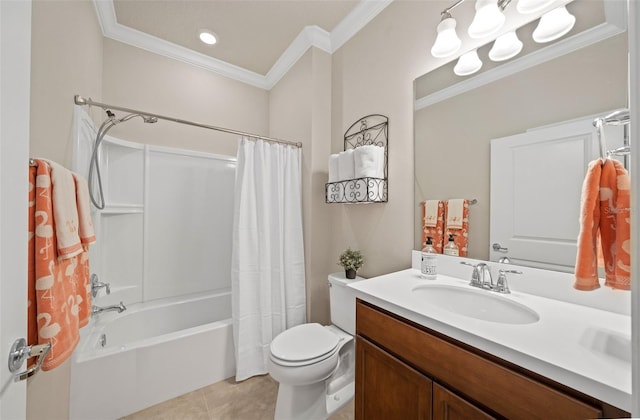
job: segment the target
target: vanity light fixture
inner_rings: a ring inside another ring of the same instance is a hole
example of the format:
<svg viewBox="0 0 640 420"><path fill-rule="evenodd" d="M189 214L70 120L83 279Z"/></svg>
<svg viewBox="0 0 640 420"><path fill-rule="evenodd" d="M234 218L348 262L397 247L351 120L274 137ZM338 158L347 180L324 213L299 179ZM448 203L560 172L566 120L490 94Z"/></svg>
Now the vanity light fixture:
<svg viewBox="0 0 640 420"><path fill-rule="evenodd" d="M500 30L505 21L504 10L512 0L476 0L475 8L476 12L473 21L468 29L469 36L473 38L483 38L493 34ZM450 56L456 53L459 49L462 43L456 32L456 21L452 16L450 12L456 7L466 0L457 0L454 4L441 12L441 20L437 28L437 37L431 49L431 54L437 58L442 58Z"/></svg>
<svg viewBox="0 0 640 420"><path fill-rule="evenodd" d="M215 33L207 29L201 29L198 31L199 35L199 39L204 43L208 45L213 45L217 43L217 37Z"/></svg>
<svg viewBox="0 0 640 420"><path fill-rule="evenodd" d="M521 52L523 48L523 43L519 39L515 31L511 31L499 36L494 42L493 46L489 52L489 58L493 61L505 61L515 56Z"/></svg>
<svg viewBox="0 0 640 420"><path fill-rule="evenodd" d="M431 53L434 57L439 58L450 56L457 52L462 43L455 30L456 26L456 21L451 17L450 12L446 11L442 13L441 21L438 25L437 30L438 35L435 42L431 50Z"/></svg>
<svg viewBox="0 0 640 420"><path fill-rule="evenodd" d="M477 0L475 6L476 12L472 22L468 29L468 33L471 38L483 38L489 36L498 32L505 22L505 16L503 13L504 7L499 7L498 0ZM508 1L501 3L509 3Z"/></svg>
<svg viewBox="0 0 640 420"><path fill-rule="evenodd" d="M474 73L478 71L482 66L482 61L480 60L476 50L472 50L464 54L459 58L457 63L454 68L454 73L459 76L466 76Z"/></svg>
<svg viewBox="0 0 640 420"><path fill-rule="evenodd" d="M539 24L533 32L532 36L535 42L540 43L546 43L557 39L568 33L572 29L575 24L576 18L568 12L564 5L542 15Z"/></svg>
<svg viewBox="0 0 640 420"><path fill-rule="evenodd" d="M472 22L467 31L471 38L486 38L498 33L505 23L504 9L514 0L476 0L475 5L476 12ZM564 5L543 14L533 34L534 41L538 43L546 43L557 39L568 33L575 24L576 18L568 12ZM441 20L438 25L436 39L431 49L432 57L443 58L454 55L461 48L462 43L456 32L456 20L451 16L451 11L466 0L457 0L455 3L441 12ZM489 53L489 58L494 61L503 61L512 58L521 52L524 44L517 37L516 28L511 31L500 35L494 40L494 44ZM473 74L481 68L483 62L478 58L477 49L461 55L454 69L454 73L461 76ZM557 0L517 0L516 10L522 14L538 13L553 5Z"/></svg>

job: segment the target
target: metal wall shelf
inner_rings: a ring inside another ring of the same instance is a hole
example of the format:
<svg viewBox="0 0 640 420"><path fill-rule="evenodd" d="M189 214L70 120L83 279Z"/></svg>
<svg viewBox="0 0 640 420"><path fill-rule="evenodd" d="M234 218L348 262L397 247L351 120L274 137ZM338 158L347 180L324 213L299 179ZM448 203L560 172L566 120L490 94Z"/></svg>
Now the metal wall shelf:
<svg viewBox="0 0 640 420"><path fill-rule="evenodd" d="M364 117L357 121L344 133L344 151L362 146L373 145L384 147L384 178L369 178L369 177L338 181L325 184L325 203L379 203L388 202L388 117L378 114L373 114Z"/></svg>

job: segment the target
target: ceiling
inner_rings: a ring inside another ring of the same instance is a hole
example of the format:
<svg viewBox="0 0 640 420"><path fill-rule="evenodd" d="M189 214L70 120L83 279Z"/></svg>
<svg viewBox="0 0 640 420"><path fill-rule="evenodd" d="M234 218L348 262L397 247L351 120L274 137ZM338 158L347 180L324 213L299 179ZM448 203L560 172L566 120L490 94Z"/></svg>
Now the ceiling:
<svg viewBox="0 0 640 420"><path fill-rule="evenodd" d="M106 37L173 58L203 67L226 76L269 90L312 45L331 54L364 26L393 0L93 0L103 33ZM208 29L214 32L220 41L215 45L209 47L198 40L199 29Z"/></svg>

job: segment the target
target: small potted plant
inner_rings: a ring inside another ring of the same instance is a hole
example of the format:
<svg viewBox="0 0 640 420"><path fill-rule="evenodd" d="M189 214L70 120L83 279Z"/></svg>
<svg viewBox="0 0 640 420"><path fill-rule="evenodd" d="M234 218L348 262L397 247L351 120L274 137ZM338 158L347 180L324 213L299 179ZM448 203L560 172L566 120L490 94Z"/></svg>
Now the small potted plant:
<svg viewBox="0 0 640 420"><path fill-rule="evenodd" d="M339 258L338 265L342 266L345 270L346 278L351 279L355 279L357 270L363 266L364 260L362 255L360 251L356 250L354 251L349 248L341 254Z"/></svg>

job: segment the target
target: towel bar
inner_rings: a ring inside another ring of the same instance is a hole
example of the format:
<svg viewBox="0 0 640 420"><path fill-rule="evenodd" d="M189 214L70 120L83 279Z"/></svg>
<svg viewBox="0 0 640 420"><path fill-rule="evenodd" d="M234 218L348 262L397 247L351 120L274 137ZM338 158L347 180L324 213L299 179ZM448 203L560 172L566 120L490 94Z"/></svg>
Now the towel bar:
<svg viewBox="0 0 640 420"><path fill-rule="evenodd" d="M14 381L17 382L31 377L39 371L43 363L45 358L51 350L51 343L28 346L24 338L20 338L13 343L9 355L9 361L8 366L11 373L15 373L21 367L25 360L31 357L38 356L36 366L30 368L25 371L15 374Z"/></svg>

